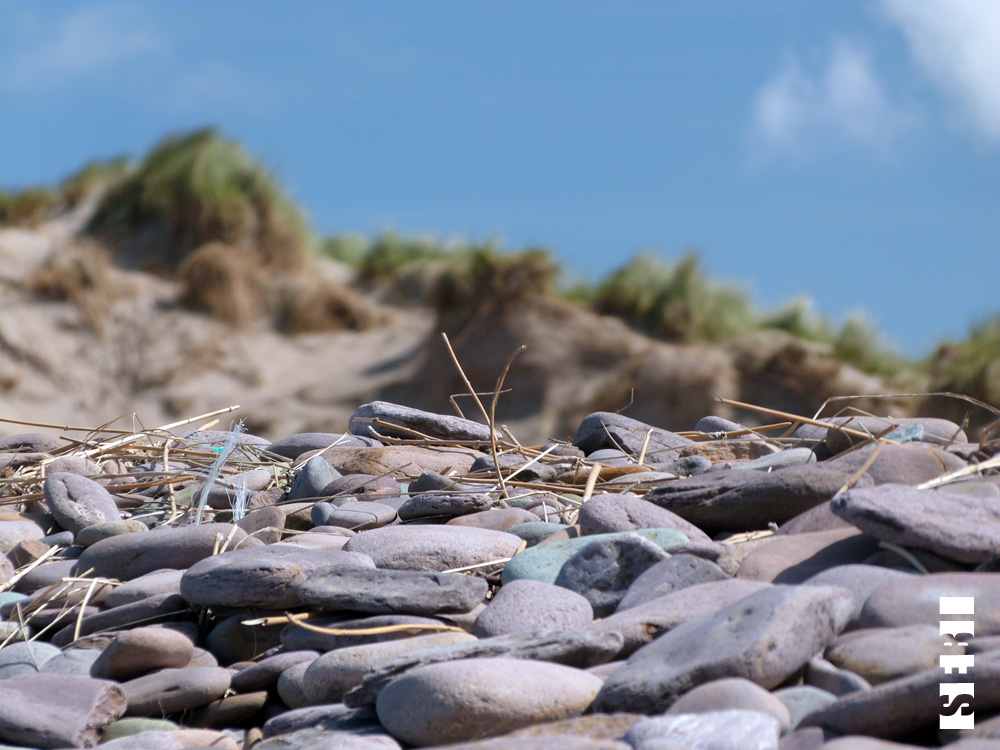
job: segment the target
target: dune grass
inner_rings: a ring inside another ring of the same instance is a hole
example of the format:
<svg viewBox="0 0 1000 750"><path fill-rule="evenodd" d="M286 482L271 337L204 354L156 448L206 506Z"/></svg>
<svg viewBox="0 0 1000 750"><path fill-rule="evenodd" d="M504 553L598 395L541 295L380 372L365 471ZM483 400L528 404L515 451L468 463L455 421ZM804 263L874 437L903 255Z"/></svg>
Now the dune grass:
<svg viewBox="0 0 1000 750"><path fill-rule="evenodd" d="M934 353L925 364L931 375L931 390L964 394L1000 408L1000 315L996 315L973 326L967 339L961 342L947 342L940 344Z"/></svg>
<svg viewBox="0 0 1000 750"><path fill-rule="evenodd" d="M599 284L594 292L591 305L598 313L620 316L634 326L657 337L676 342L720 341L737 336L756 327L757 316L746 292L737 286L706 279L702 273L700 259L696 253L688 253L675 262L668 262L649 252L634 258Z"/></svg>
<svg viewBox="0 0 1000 750"><path fill-rule="evenodd" d="M302 266L307 257L311 238L300 210L287 197L268 170L236 143L210 128L179 136L170 136L154 147L134 172L102 196L87 230L109 241L130 262L140 267L171 271L177 268L188 253L203 245L216 241L234 247L248 260L266 267L290 269Z"/></svg>
<svg viewBox="0 0 1000 750"><path fill-rule="evenodd" d="M51 216L59 206L59 196L57 192L45 187L33 186L20 190L14 191L0 190L0 227L15 227L34 228Z"/></svg>

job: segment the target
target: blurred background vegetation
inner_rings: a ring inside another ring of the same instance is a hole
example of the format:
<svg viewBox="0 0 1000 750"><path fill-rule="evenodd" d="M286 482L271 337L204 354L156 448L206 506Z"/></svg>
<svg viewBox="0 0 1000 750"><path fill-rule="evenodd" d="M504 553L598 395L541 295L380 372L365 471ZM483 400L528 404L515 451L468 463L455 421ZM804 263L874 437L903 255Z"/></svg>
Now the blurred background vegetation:
<svg viewBox="0 0 1000 750"><path fill-rule="evenodd" d="M78 301L99 324L101 298L113 293L101 268L108 263L151 271L177 279L183 286L182 303L238 326L264 315L280 330L290 333L376 326L380 317L361 295L320 272L319 259L333 260L349 269L353 289L373 294L388 304L429 306L443 317L464 315L485 300L494 305L515 304L530 296L553 296L603 315L615 316L651 337L688 345L724 343L757 331L773 329L828 347L841 360L899 387L960 393L1000 406L1000 315L974 324L965 340L942 342L923 359L911 360L891 345L861 312L837 324L817 312L808 298L795 298L776 310L761 310L743 286L706 277L697 252L670 259L650 252L638 255L597 283L579 282L544 247L505 251L495 243L443 242L433 237L403 237L389 232L373 238L346 233L317 239L300 210L259 160L211 128L166 138L138 163L122 158L91 162L57 185L0 191L0 226L34 228L77 211L87 214L81 235L94 243L74 259L53 259L31 283L37 293Z"/></svg>

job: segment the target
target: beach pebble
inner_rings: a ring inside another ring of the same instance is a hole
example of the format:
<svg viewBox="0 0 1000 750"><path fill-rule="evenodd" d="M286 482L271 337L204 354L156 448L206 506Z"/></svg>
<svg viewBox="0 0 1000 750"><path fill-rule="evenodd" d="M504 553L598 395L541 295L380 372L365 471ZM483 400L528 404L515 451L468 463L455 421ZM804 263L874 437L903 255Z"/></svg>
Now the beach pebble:
<svg viewBox="0 0 1000 750"><path fill-rule="evenodd" d="M230 539L233 546L246 538L246 532L229 524L205 523L205 524L156 529L149 533L119 535L102 540L88 547L78 559L76 569L80 572L92 570L92 575L116 578L120 580L130 580L150 572L166 568L187 569L202 559L212 556L220 543L216 538L221 535L222 540Z"/></svg>
<svg viewBox="0 0 1000 750"><path fill-rule="evenodd" d="M708 541L709 537L697 527L672 512L629 493L614 494L604 493L593 497L581 507L579 514L579 523L582 535L628 531L644 528L671 528L682 532L690 541Z"/></svg>
<svg viewBox="0 0 1000 750"><path fill-rule="evenodd" d="M725 580L730 578L719 566L712 562L691 554L672 554L665 559L648 568L633 581L618 604L616 611L622 611L691 586L709 582Z"/></svg>
<svg viewBox="0 0 1000 750"><path fill-rule="evenodd" d="M43 485L43 491L46 502L54 517L61 527L75 533L92 524L111 521L119 521L121 517L117 507L109 492L98 483L86 477L66 472L57 472L48 475Z"/></svg>
<svg viewBox="0 0 1000 750"><path fill-rule="evenodd" d="M136 678L123 683L122 687L128 702L127 715L132 716L143 716L164 717L171 714L203 706L222 696L230 686L231 677L228 671L219 667L191 667L184 669L161 669L145 676Z"/></svg>
<svg viewBox="0 0 1000 750"><path fill-rule="evenodd" d="M400 525L363 531L349 540L344 549L351 552L359 552L372 557L376 567L403 570L420 570L438 572L510 558L519 550L524 542L518 537L504 532L469 527Z"/></svg>
<svg viewBox="0 0 1000 750"><path fill-rule="evenodd" d="M182 576L180 584L181 595L190 603L205 606L258 607L278 610L296 606L300 603L298 587L319 569L334 566L345 568L374 568L374 563L366 555L327 549L312 550L290 545L278 544L262 547L233 551L209 557L194 564Z"/></svg>
<svg viewBox="0 0 1000 750"><path fill-rule="evenodd" d="M718 711L649 718L636 723L625 735L625 739L634 750L679 750L683 748L693 748L697 750L743 750L750 747L756 750L779 750L780 723L776 718L764 712L741 709L730 709Z"/></svg>
<svg viewBox="0 0 1000 750"><path fill-rule="evenodd" d="M582 538L593 540L578 549L561 567L554 584L584 596L590 603L597 618L612 614L630 586L643 572L668 557L667 553L655 543L637 534L623 534Z"/></svg>
<svg viewBox="0 0 1000 750"><path fill-rule="evenodd" d="M390 683L379 695L377 705L378 718L388 732L401 741L417 745L442 744L501 734L529 725L580 714L589 706L600 687L601 680L585 672L560 665L511 659L494 658L455 661L417 668Z"/></svg>
<svg viewBox="0 0 1000 750"><path fill-rule="evenodd" d="M588 626L593 620L593 610L589 601L579 594L559 586L529 579L513 580L498 591L475 623L475 634L481 638L512 633L552 630L572 630Z"/></svg>
<svg viewBox="0 0 1000 750"><path fill-rule="evenodd" d="M484 599L489 587L484 579L466 575L404 570L352 568L339 565L318 567L310 571L307 579L297 585L296 594L303 603L325 611L350 611L377 614L402 614L425 615L468 612Z"/></svg>
<svg viewBox="0 0 1000 750"><path fill-rule="evenodd" d="M137 627L117 634L92 665L90 672L91 677L115 680L120 682L129 680L156 669L185 667L191 660L194 653L194 644L181 633L160 627Z"/></svg>

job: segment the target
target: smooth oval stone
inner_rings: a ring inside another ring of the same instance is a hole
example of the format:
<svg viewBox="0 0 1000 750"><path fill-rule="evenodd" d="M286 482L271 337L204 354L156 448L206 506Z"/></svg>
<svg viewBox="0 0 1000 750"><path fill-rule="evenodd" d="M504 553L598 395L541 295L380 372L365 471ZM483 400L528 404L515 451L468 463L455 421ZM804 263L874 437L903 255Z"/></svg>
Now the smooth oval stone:
<svg viewBox="0 0 1000 750"><path fill-rule="evenodd" d="M593 623L588 629L593 632L611 632L621 634L625 641L618 658L624 658L668 631L687 621L718 612L722 608L770 586L768 583L733 579L697 584L625 609Z"/></svg>
<svg viewBox="0 0 1000 750"><path fill-rule="evenodd" d="M308 459L296 475L289 489L288 496L289 501L299 500L305 498L321 497L322 490L336 479L341 478L342 474L333 467L322 456L316 455Z"/></svg>
<svg viewBox="0 0 1000 750"><path fill-rule="evenodd" d="M951 642L950 636L940 634L939 628L929 625L917 625L895 628L883 628L860 630L843 634L827 647L823 657L836 666L854 672L873 685L933 668L939 664L939 657L945 654L965 654L965 647Z"/></svg>
<svg viewBox="0 0 1000 750"><path fill-rule="evenodd" d="M648 718L636 723L625 735L626 742L636 750L678 750L691 747L706 748L753 748L757 750L778 750L780 730L779 723L773 716L757 711L738 709L693 714Z"/></svg>
<svg viewBox="0 0 1000 750"><path fill-rule="evenodd" d="M617 494L605 493L594 496L579 509L579 523L582 535L589 535L627 531L645 528L669 528L679 530L692 541L710 541L709 537L700 529L674 513L629 493Z"/></svg>
<svg viewBox="0 0 1000 750"><path fill-rule="evenodd" d="M379 695L376 706L380 722L397 739L416 745L429 745L468 740L486 735L498 735L533 724L581 714L591 702L601 685L601 680L585 672L560 665L529 661L496 658L453 661L417 668L390 683Z"/></svg>
<svg viewBox="0 0 1000 750"><path fill-rule="evenodd" d="M303 663L310 663L321 655L316 651L303 650L284 652L268 657L241 670L232 677L231 688L236 691L242 693L271 689L275 686L282 672L291 667Z"/></svg>
<svg viewBox="0 0 1000 750"><path fill-rule="evenodd" d="M620 414L605 412L595 412L584 418L578 428L573 440L573 445L579 448L589 455L600 449L618 449L632 455L639 455L645 445L646 463L651 464L672 460L677 457L677 450L691 443L691 440L671 432L653 427Z"/></svg>
<svg viewBox="0 0 1000 750"><path fill-rule="evenodd" d="M523 543L519 537L503 532L477 528L459 527L398 525L364 531L349 540L343 549L370 555L376 567L403 570L422 570L437 572L511 558L517 553Z"/></svg>
<svg viewBox="0 0 1000 750"><path fill-rule="evenodd" d="M285 524L285 511L279 507L272 505L253 510L237 522L237 526L243 530L250 537L259 541L264 544L272 544L280 541Z"/></svg>
<svg viewBox="0 0 1000 750"><path fill-rule="evenodd" d="M257 691L223 697L195 710L187 722L188 726L210 729L224 729L228 727L243 726L259 713L268 700L268 691Z"/></svg>
<svg viewBox="0 0 1000 750"><path fill-rule="evenodd" d="M403 521L441 516L452 517L475 513L490 509L494 500L486 493L426 493L412 496L398 510L399 518Z"/></svg>
<svg viewBox="0 0 1000 750"><path fill-rule="evenodd" d="M344 474L386 474L395 478L414 477L426 472L467 472L475 460L485 454L475 450L459 447L427 447L411 445L360 448L354 447L332 447L323 452L322 457Z"/></svg>
<svg viewBox="0 0 1000 750"><path fill-rule="evenodd" d="M517 524L507 529L507 532L515 535L526 541L527 547L533 547L544 539L548 538L558 531L568 528L565 524L557 523L549 523L541 521L530 521Z"/></svg>
<svg viewBox="0 0 1000 750"><path fill-rule="evenodd" d="M138 521L129 519L123 520L101 522L86 527L77 532L74 541L78 545L88 547L103 539L123 534L145 532L149 530L146 525Z"/></svg>
<svg viewBox="0 0 1000 750"><path fill-rule="evenodd" d="M766 688L776 687L834 639L847 623L853 606L849 594L838 588L771 586L732 604L713 614L684 623L635 652L624 666L609 677L596 700L594 709L599 711L634 710L644 713L662 712L691 687L720 677L744 677Z"/></svg>
<svg viewBox="0 0 1000 750"><path fill-rule="evenodd" d="M378 438L385 436L410 440L416 436L414 431L428 437L446 440L491 442L491 432L488 426L462 418L428 412L383 401L373 401L357 408L349 420L348 426L351 433L355 435Z"/></svg>
<svg viewBox="0 0 1000 750"><path fill-rule="evenodd" d="M949 492L947 487L936 490L922 490L906 485L884 484L879 486L849 491L831 503L832 511L875 538L910 548L923 549L953 560L966 563L981 563L991 558L1000 547L1000 497L981 497Z"/></svg>
<svg viewBox="0 0 1000 750"><path fill-rule="evenodd" d="M85 676L90 676L90 669L94 661L100 656L100 652L93 649L81 648L71 648L47 661L41 671L54 674L63 674Z"/></svg>
<svg viewBox="0 0 1000 750"><path fill-rule="evenodd" d="M79 636L83 637L101 631L107 631L120 629L150 621L157 622L180 618L189 608L188 603L178 594L160 594L129 604L85 616L79 624ZM51 640L53 644L62 647L69 645L76 638L77 622L72 622L54 635Z"/></svg>
<svg viewBox="0 0 1000 750"><path fill-rule="evenodd" d="M148 730L101 744L102 750L202 750L209 748L213 750L239 750L239 745L232 737L220 732L210 730L177 728L169 731Z"/></svg>
<svg viewBox="0 0 1000 750"><path fill-rule="evenodd" d="M267 720L262 728L262 734L265 739L309 729L324 731L338 731L353 732L357 735L382 731L373 707L351 708L341 704L312 706L286 711Z"/></svg>
<svg viewBox="0 0 1000 750"><path fill-rule="evenodd" d="M824 690L809 685L800 685L784 688L774 691L773 695L781 701L789 711L790 717L790 729L794 730L806 715L835 701L837 696Z"/></svg>
<svg viewBox="0 0 1000 750"><path fill-rule="evenodd" d="M9 520L0 522L0 550L6 552L25 539L40 540L45 536L44 530L31 520Z"/></svg>
<svg viewBox="0 0 1000 750"><path fill-rule="evenodd" d="M194 667L183 669L164 669L121 684L128 701L127 716L163 716L203 706L222 696L230 686L231 678L228 671L219 667Z"/></svg>
<svg viewBox="0 0 1000 750"><path fill-rule="evenodd" d="M105 597L104 604L108 609L140 601L152 596L167 594L180 593L180 582L185 571L173 569L165 569L152 572L126 582L116 587Z"/></svg>
<svg viewBox="0 0 1000 750"><path fill-rule="evenodd" d="M63 560L51 558L44 563L25 573L17 582L14 587L15 591L22 593L31 593L61 582L64 577L71 576L78 560L67 559ZM4 526L1 521L0 526Z"/></svg>
<svg viewBox="0 0 1000 750"><path fill-rule="evenodd" d="M323 488L320 493L321 496L345 499L349 496L362 498L372 495L398 496L400 492L400 484L389 476L384 476L360 473L352 473L348 475L336 478Z"/></svg>
<svg viewBox="0 0 1000 750"><path fill-rule="evenodd" d="M517 633L552 630L573 630L585 627L593 621L593 610L589 601L579 594L559 586L529 579L519 579L511 582L500 588L491 601L475 622L475 634L481 638Z"/></svg>
<svg viewBox="0 0 1000 750"><path fill-rule="evenodd" d="M867 691L871 689L870 684L861 676L848 670L840 668L821 657L815 657L809 661L803 675L804 684L822 689L835 695L840 696L859 691Z"/></svg>
<svg viewBox="0 0 1000 750"><path fill-rule="evenodd" d="M476 641L474 637L466 633L447 631L438 633L338 649L324 654L310 664L305 671L302 686L304 695L309 705L339 702L347 691L360 685L365 677L371 672L403 655L446 645Z"/></svg>
<svg viewBox="0 0 1000 750"><path fill-rule="evenodd" d="M489 587L485 579L458 574L432 573L421 571L378 569L348 569L342 566L327 566L312 570L308 579L298 585L296 593L303 603L328 611L344 610L377 614L403 614L424 615L469 612L486 596Z"/></svg>
<svg viewBox="0 0 1000 750"><path fill-rule="evenodd" d="M328 549L310 550L289 545L272 545L263 547L234 551L204 559L192 566L181 578L181 595L192 604L207 606L258 607L281 610L301 604L297 590L303 582L322 568L334 566L341 568L374 567L374 563L365 555Z"/></svg>
<svg viewBox="0 0 1000 750"><path fill-rule="evenodd" d="M295 664L286 669L280 674L276 687L276 691L285 706L294 709L310 705L310 701L305 695L303 685L305 673L312 662L306 661Z"/></svg>
<svg viewBox="0 0 1000 750"><path fill-rule="evenodd" d="M367 447L380 444L371 439L344 433L296 433L271 443L267 448L269 452L294 460L306 453L312 451L322 451L334 446L346 446Z"/></svg>
<svg viewBox="0 0 1000 750"><path fill-rule="evenodd" d="M729 709L741 709L763 713L774 717L778 722L781 733L787 731L791 723L791 716L786 706L774 695L752 682L742 677L718 679L702 684L686 693L666 711L667 715L690 714L698 714Z"/></svg>
<svg viewBox="0 0 1000 750"><path fill-rule="evenodd" d="M830 503L824 503L810 509L781 524L775 534L776 536L797 534L813 532L828 531L841 528L858 528L849 522L834 514L830 507Z"/></svg>
<svg viewBox="0 0 1000 750"><path fill-rule="evenodd" d="M0 436L0 453L48 453L64 445L63 441L58 437L44 433L34 432L26 432Z"/></svg>
<svg viewBox="0 0 1000 750"><path fill-rule="evenodd" d="M311 514L312 520L315 526L331 526L342 527L357 531L380 527L392 523L397 517L396 509L390 506L375 502L358 501L337 506L321 502L314 505Z"/></svg>
<svg viewBox="0 0 1000 750"><path fill-rule="evenodd" d="M217 548L217 535L221 535L223 540L231 539L230 548L246 538L246 532L229 524L207 524L156 529L147 534L127 534L104 539L85 549L77 561L76 570L81 573L90 569L94 577L112 577L121 580L131 580L147 573L166 568L187 569L202 559L212 556Z"/></svg>
<svg viewBox="0 0 1000 750"><path fill-rule="evenodd" d="M101 735L101 745L114 740L131 736L142 732L161 731L172 731L180 729L179 725L174 722L163 719L143 718L122 718L109 725Z"/></svg>
<svg viewBox="0 0 1000 750"><path fill-rule="evenodd" d="M452 525L492 529L500 531L508 531L512 526L536 522L537 518L533 512L519 508L496 508L452 518L445 525Z"/></svg>
<svg viewBox="0 0 1000 750"><path fill-rule="evenodd" d="M851 620L851 625L856 624L866 601L872 593L886 584L912 577L912 573L871 565L839 565L825 570L807 579L804 583L809 585L837 586L850 592L854 602L854 610Z"/></svg>
<svg viewBox="0 0 1000 750"><path fill-rule="evenodd" d="M43 491L46 502L55 519L64 529L77 533L91 524L120 520L120 513L110 493L102 486L89 478L65 472L57 472L48 475L43 485Z"/></svg>
<svg viewBox="0 0 1000 750"><path fill-rule="evenodd" d="M164 628L152 627L140 627L118 633L93 664L90 673L92 677L124 681L129 680L156 669L185 667L190 662L194 652L194 645L184 634Z"/></svg>
<svg viewBox="0 0 1000 750"><path fill-rule="evenodd" d="M709 582L726 580L730 577L715 563L690 554L672 554L667 558L650 567L632 582L616 609L619 612L691 586Z"/></svg>
<svg viewBox="0 0 1000 750"><path fill-rule="evenodd" d="M940 620L940 597L975 597L975 635L979 636L1000 634L1000 573L941 573L928 575L915 576L887 583L872 593L866 602L859 617L859 627L895 627L918 624L927 624L937 626Z"/></svg>
<svg viewBox="0 0 1000 750"><path fill-rule="evenodd" d="M596 616L602 617L612 613L632 583L644 572L657 563L667 558L667 553L653 542L631 532L619 535L583 537L592 540L578 549L575 553L560 569L555 584L580 594L590 602Z"/></svg>
<svg viewBox="0 0 1000 750"><path fill-rule="evenodd" d="M280 645L280 632L279 628L262 625L244 625L243 622L260 614L258 609L239 611L221 620L204 639L203 645L209 652L206 656L213 658L219 663L226 665L255 659ZM190 666L195 666L197 655Z"/></svg>
<svg viewBox="0 0 1000 750"><path fill-rule="evenodd" d="M95 747L104 727L121 717L126 707L126 699L122 689L115 683L76 675L39 673L17 675L0 681L0 725L4 741L33 748Z"/></svg>
<svg viewBox="0 0 1000 750"><path fill-rule="evenodd" d="M60 456L47 465L47 475L51 475L58 472L62 472L76 474L90 477L102 474L103 470L99 464L83 456Z"/></svg>
<svg viewBox="0 0 1000 750"><path fill-rule="evenodd" d="M274 476L271 471L264 469L254 469L227 476L219 482L224 481L227 486L216 484L210 489L206 500L208 507L215 509L229 509L233 507L236 499L238 488L242 487L251 493L258 493L266 489L274 480Z"/></svg>
<svg viewBox="0 0 1000 750"><path fill-rule="evenodd" d="M50 644L39 642L20 642L9 644L0 650L0 679L4 679L21 674L37 674L47 662L61 654L60 649Z"/></svg>
<svg viewBox="0 0 1000 750"><path fill-rule="evenodd" d="M641 529L636 531L613 534L594 535L540 544L521 552L508 562L502 576L504 584L520 578L528 578L554 584L562 566L582 548L596 540L608 540L622 537L628 534L636 534L653 542L662 549L667 550L677 544L685 543L689 540L682 533L672 529Z"/></svg>
<svg viewBox="0 0 1000 750"><path fill-rule="evenodd" d="M752 551L741 563L737 576L741 578L787 584L800 583L823 570L844 564L860 563L879 550L878 539L862 534L854 527L827 531L770 537L766 542Z"/></svg>
<svg viewBox="0 0 1000 750"><path fill-rule="evenodd" d="M293 623L282 629L280 633L281 642L285 649L290 651L303 650L312 650L323 652L359 645L411 637L428 633L427 625L434 629L440 629L445 623L438 619L405 615L379 615L360 618L344 619L346 616L310 620L310 624L337 631L336 633L320 632L300 627ZM350 634L358 630L359 634ZM401 626L417 626L409 628ZM347 631L346 635L340 631Z"/></svg>

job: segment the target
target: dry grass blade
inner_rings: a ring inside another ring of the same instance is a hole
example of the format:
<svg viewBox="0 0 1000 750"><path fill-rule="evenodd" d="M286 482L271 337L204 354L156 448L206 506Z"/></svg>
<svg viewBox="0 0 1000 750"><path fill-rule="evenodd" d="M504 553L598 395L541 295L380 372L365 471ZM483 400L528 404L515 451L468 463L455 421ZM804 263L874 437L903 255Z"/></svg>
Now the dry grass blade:
<svg viewBox="0 0 1000 750"><path fill-rule="evenodd" d="M488 420L488 425L490 430L491 444L494 460L502 493L505 499L509 499L509 494L499 462L499 453L497 447L497 442L495 424L495 412L496 406L504 381L515 358L528 347L522 344L510 357L506 363L498 380L492 396Z"/></svg>
<svg viewBox="0 0 1000 750"><path fill-rule="evenodd" d="M835 428L830 423L781 411L758 406L725 398L716 398L718 402L746 410L772 416L777 418L828 429ZM868 441L873 438L872 434L840 426L840 432Z"/></svg>

